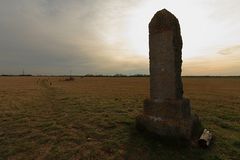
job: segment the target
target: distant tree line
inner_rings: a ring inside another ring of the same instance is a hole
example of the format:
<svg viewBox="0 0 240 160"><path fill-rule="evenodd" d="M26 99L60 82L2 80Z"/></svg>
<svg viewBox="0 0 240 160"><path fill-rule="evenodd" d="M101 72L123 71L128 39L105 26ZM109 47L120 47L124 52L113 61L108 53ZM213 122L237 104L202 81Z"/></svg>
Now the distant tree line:
<svg viewBox="0 0 240 160"><path fill-rule="evenodd" d="M66 75L39 75L25 74L15 75L11 74L13 75L9 74L1 74L1 76L30 76L45 77L147 77L150 75L144 74L134 74L130 75L120 74L109 75L101 74L94 74L78 75L70 75L72 76Z"/></svg>
<svg viewBox="0 0 240 160"><path fill-rule="evenodd" d="M24 74L16 75L5 74L1 74L1 76L34 76L31 74L26 74L22 75Z"/></svg>
<svg viewBox="0 0 240 160"><path fill-rule="evenodd" d="M17 75L5 74L1 74L1 76L20 76L29 77L33 76L40 77L149 77L149 75L147 74L133 74L129 75L123 74L115 74L111 75L99 74L93 74L77 75L70 75L72 76L66 75L40 75L24 74L25 75L21 74ZM240 77L240 76L211 76L205 75L207 76L183 76L181 77L192 78L205 78L209 77L214 78L233 78Z"/></svg>
<svg viewBox="0 0 240 160"><path fill-rule="evenodd" d="M134 74L130 75L122 74L106 75L102 74L85 74L87 75L83 75L83 77L146 77L150 76L146 74Z"/></svg>

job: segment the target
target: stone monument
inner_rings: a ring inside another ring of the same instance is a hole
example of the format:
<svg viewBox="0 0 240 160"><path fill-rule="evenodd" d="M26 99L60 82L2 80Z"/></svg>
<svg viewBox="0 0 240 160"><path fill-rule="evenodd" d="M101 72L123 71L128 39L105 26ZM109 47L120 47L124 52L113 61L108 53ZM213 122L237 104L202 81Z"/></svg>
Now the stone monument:
<svg viewBox="0 0 240 160"><path fill-rule="evenodd" d="M150 77L150 99L145 100L144 105L144 109L143 114L138 116L136 122L137 128L143 128L149 131L157 134L161 136L179 137L182 138L190 139L192 134L192 130L194 123L196 119L191 113L190 101L186 98L183 98L183 88L181 75L182 57L182 39L180 30L180 26L177 18L171 13L165 9L164 9L157 12L154 16L149 24L149 41Z"/></svg>

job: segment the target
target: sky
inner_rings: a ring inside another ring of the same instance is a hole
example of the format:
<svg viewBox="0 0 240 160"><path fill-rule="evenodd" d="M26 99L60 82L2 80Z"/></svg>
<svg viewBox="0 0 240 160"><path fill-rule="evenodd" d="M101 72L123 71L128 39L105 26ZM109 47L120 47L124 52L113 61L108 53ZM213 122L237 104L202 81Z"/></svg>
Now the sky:
<svg viewBox="0 0 240 160"><path fill-rule="evenodd" d="M174 14L179 19L183 41L183 67L182 75L212 75L216 76L221 75L240 75L240 0L127 0L37 0L0 0L0 74L21 74L23 69L26 74L32 74L36 75L41 74L54 75L81 74L149 74L149 69L148 28L148 24L155 13L159 10L165 8Z"/></svg>

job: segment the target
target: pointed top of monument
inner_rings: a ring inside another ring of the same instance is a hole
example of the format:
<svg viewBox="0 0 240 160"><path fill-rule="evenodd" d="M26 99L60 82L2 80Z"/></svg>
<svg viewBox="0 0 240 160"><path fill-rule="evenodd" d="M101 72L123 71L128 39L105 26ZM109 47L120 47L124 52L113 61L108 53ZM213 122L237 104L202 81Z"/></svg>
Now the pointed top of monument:
<svg viewBox="0 0 240 160"><path fill-rule="evenodd" d="M171 13L165 8L164 8L161 10L157 12L164 12Z"/></svg>
<svg viewBox="0 0 240 160"><path fill-rule="evenodd" d="M161 10L157 12L156 13L154 16L159 16L157 17L165 16L169 16L169 19L171 17L175 19L177 19L174 14L171 13L171 12L164 8L164 9Z"/></svg>
<svg viewBox="0 0 240 160"><path fill-rule="evenodd" d="M175 16L175 15L171 13L171 12L164 8L165 9L159 10L161 11L156 12L151 21L149 24L149 32L151 33L158 32L166 30L175 30L175 28L179 26L179 24L178 20Z"/></svg>

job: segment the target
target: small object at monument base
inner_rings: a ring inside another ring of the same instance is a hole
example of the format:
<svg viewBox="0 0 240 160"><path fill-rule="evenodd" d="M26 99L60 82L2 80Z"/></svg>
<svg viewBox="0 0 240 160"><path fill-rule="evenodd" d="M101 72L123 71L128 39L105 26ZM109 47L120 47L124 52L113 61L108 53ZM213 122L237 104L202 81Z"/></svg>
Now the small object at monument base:
<svg viewBox="0 0 240 160"><path fill-rule="evenodd" d="M206 129L205 128L199 140L198 141L199 146L203 148L206 148L210 146L210 142L211 142L213 135L212 137L212 133Z"/></svg>

